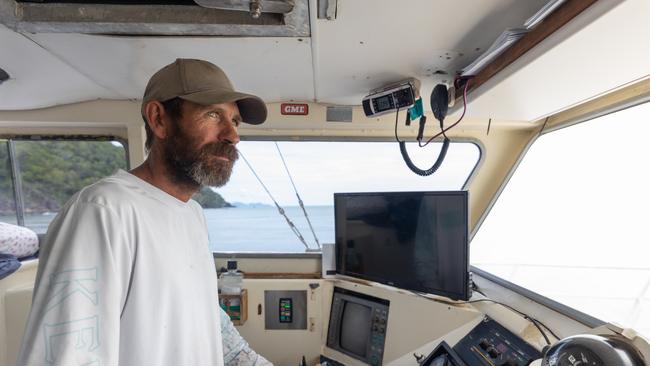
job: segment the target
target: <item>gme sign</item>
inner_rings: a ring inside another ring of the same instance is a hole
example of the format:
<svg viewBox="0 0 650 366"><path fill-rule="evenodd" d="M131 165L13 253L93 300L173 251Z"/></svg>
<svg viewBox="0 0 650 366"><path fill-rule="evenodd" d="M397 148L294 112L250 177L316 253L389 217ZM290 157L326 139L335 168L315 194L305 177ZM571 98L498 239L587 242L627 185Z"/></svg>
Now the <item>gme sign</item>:
<svg viewBox="0 0 650 366"><path fill-rule="evenodd" d="M281 105L281 114L284 115L308 115L308 104L283 103Z"/></svg>

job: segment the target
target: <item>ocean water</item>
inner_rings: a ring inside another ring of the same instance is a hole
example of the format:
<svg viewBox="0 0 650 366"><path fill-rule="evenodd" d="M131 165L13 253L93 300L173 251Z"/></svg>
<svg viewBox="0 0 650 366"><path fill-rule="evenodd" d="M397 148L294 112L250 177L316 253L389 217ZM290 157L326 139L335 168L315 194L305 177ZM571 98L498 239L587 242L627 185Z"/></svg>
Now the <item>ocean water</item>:
<svg viewBox="0 0 650 366"><path fill-rule="evenodd" d="M293 232L284 217L280 215L276 207L263 207L247 208L204 209L210 238L210 246L213 251L252 251L275 252L305 252L305 247ZM334 243L334 208L330 206L308 206L306 209L317 237L321 243ZM308 224L300 207L292 206L284 208L287 215L301 233L308 245L312 248L316 247L315 241Z"/></svg>

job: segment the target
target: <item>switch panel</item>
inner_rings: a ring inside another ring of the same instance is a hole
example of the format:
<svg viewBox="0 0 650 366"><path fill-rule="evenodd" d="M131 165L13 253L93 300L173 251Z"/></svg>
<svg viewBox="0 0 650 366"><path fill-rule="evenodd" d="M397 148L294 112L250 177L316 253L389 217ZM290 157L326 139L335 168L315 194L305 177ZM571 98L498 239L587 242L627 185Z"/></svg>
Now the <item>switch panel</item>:
<svg viewBox="0 0 650 366"><path fill-rule="evenodd" d="M293 316L293 312L292 299L290 298L281 298L279 302L279 322L282 323L292 323Z"/></svg>
<svg viewBox="0 0 650 366"><path fill-rule="evenodd" d="M265 329L271 330L276 329L298 329L307 330L307 290L293 290L291 291L264 291L265 304L264 309L265 325Z"/></svg>

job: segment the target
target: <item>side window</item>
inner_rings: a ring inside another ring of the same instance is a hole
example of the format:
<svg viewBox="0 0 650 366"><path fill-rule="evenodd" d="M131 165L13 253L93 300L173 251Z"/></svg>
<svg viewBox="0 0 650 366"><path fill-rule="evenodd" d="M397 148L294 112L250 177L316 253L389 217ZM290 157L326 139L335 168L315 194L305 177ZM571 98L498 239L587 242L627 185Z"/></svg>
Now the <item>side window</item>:
<svg viewBox="0 0 650 366"><path fill-rule="evenodd" d="M583 123L546 134L533 144L471 243L471 262L475 266L523 287L600 319L630 327L648 336L650 332L650 243L648 237L648 208L650 204L650 178L647 161L650 151L647 139L650 134L650 103L614 113Z"/></svg>
<svg viewBox="0 0 650 366"><path fill-rule="evenodd" d="M25 226L39 233L45 233L50 222L70 197L82 188L112 174L117 170L128 168L125 147L118 141L43 140L12 140L16 156L16 164L8 166L17 173L22 201L22 207L17 206L17 221L19 225ZM16 206L11 188L5 188L7 179L2 179L1 194L2 221L10 222L10 218L5 219L5 207ZM3 173L4 164L0 169L0 174L11 174L11 169ZM5 161L4 157L0 153L0 160Z"/></svg>
<svg viewBox="0 0 650 366"><path fill-rule="evenodd" d="M315 233L320 243L334 243L334 219L333 196L334 192L376 192L462 190L480 158L479 147L471 143L452 143L443 164L436 173L428 177L418 176L409 170L402 159L397 142L311 142L305 141L277 142L280 152L273 141L245 141L238 144L238 149L251 165L266 187L298 229L311 249L317 248L311 229L300 207L293 185L297 188ZM220 196L212 200L216 205L204 207L210 238L210 243L212 251L305 252L305 247L296 236L245 162L241 156L234 168L230 181L225 187L205 192ZM436 158L442 144L436 143L422 149L410 145L409 152L416 165L423 168L429 168ZM282 159L286 162L286 171Z"/></svg>

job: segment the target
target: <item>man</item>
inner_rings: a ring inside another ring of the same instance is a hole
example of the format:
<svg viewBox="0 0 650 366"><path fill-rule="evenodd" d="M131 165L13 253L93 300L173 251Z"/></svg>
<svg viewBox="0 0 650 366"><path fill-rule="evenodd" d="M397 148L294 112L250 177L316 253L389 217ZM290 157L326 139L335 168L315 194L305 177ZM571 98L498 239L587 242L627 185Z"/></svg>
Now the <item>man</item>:
<svg viewBox="0 0 650 366"><path fill-rule="evenodd" d="M131 366L154 365L224 365L215 267L208 246L208 235L201 207L189 198L203 186L221 186L227 182L237 155L235 146L239 141L237 127L240 122L259 124L266 120L266 106L260 98L237 92L221 69L206 61L179 59L152 75L145 91L141 109L146 128L148 156L144 163L130 172L121 171L82 190L71 198L52 223L42 246L32 305L18 365L110 365Z"/></svg>

